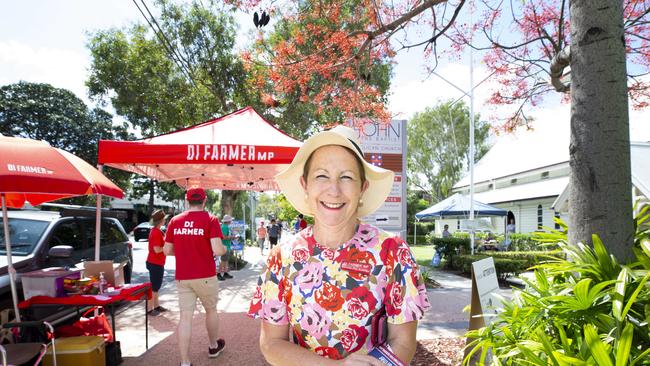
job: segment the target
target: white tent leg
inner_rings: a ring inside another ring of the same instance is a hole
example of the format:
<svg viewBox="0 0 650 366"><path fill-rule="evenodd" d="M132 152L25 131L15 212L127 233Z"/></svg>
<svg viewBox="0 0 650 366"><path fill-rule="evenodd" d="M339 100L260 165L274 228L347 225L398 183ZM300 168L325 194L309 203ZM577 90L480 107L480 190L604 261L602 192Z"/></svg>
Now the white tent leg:
<svg viewBox="0 0 650 366"><path fill-rule="evenodd" d="M10 235L8 221L8 216L6 204L6 198L4 192L1 195L1 202L3 217L4 239L5 243L9 277L10 277L10 284L15 315L17 323L21 321L20 316L17 304L18 304L18 299L16 287L16 272L12 262L11 251Z"/></svg>

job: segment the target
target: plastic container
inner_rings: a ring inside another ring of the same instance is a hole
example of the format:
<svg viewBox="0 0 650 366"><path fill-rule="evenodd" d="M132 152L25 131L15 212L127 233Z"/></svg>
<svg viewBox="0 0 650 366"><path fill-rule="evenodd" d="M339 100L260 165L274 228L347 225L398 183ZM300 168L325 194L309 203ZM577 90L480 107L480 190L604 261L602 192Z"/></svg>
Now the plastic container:
<svg viewBox="0 0 650 366"><path fill-rule="evenodd" d="M21 274L21 279L23 288L24 298L28 299L34 296L41 296L59 297L66 296L63 284L65 278L80 278L80 271L75 269L71 270L66 270L59 267L53 267L44 269Z"/></svg>
<svg viewBox="0 0 650 366"><path fill-rule="evenodd" d="M104 338L100 336L80 336L78 337L71 337L55 339L57 366L106 366L105 347ZM53 366L52 351L50 346L43 360L43 366Z"/></svg>

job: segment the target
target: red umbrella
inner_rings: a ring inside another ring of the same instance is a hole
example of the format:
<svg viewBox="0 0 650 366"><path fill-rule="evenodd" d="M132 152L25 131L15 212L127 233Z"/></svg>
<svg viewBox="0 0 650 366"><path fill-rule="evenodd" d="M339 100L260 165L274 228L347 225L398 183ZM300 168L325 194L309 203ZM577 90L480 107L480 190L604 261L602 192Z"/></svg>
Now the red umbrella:
<svg viewBox="0 0 650 366"><path fill-rule="evenodd" d="M0 192L2 203L3 220L8 266L16 316L20 320L17 308L17 297L15 285L15 272L11 259L11 247L6 207L20 208L27 201L34 205L63 198L91 194L100 194L119 198L123 198L123 191L91 165L74 155L60 149L50 146L47 142L28 139L9 137L0 135Z"/></svg>
<svg viewBox="0 0 650 366"><path fill-rule="evenodd" d="M123 197L123 191L113 183L95 168L78 157L60 149L50 146L47 142L28 139L0 136L0 192L6 197L7 207L21 208L27 200L33 205L68 197L91 194L101 194L119 198Z"/></svg>

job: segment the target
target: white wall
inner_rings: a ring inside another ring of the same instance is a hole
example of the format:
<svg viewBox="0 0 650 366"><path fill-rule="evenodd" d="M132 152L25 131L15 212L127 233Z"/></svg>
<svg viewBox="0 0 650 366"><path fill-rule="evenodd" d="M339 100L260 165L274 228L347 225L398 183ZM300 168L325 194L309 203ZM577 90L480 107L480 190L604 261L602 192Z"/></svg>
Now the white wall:
<svg viewBox="0 0 650 366"><path fill-rule="evenodd" d="M553 220L555 212L554 210L550 208L556 198L555 196L550 198L546 198L529 200L513 202L494 204L494 206L507 210L512 211L515 217L516 227L516 233L528 233L537 231L538 221L538 205L542 205L542 225L546 227L554 228L554 222ZM566 222L568 218L565 213L559 217Z"/></svg>

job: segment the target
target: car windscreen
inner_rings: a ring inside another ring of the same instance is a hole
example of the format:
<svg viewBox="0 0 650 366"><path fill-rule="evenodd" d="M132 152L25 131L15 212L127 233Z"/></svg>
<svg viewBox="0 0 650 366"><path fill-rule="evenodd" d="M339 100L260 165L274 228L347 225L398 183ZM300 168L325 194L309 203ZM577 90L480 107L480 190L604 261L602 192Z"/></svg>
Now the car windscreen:
<svg viewBox="0 0 650 366"><path fill-rule="evenodd" d="M49 224L48 221L31 220L27 219L9 218L8 224L9 224L10 241L11 245L12 255L27 255L31 253L35 247L35 246ZM0 224L0 255L6 255L6 250L4 226Z"/></svg>

